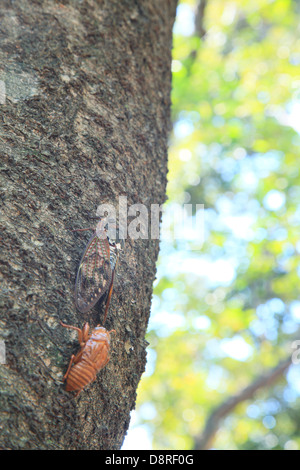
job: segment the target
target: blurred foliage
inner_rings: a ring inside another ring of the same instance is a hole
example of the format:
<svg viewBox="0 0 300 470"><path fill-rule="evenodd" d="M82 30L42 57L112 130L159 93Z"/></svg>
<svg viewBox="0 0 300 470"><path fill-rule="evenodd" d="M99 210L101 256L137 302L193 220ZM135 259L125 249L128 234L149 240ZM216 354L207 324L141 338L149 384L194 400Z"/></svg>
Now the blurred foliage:
<svg viewBox="0 0 300 470"><path fill-rule="evenodd" d="M300 242L299 237L300 215L299 135L300 131L300 1L293 0L208 0L203 23L206 34L200 39L194 26L197 2L189 0L180 2L174 32L173 59L173 118L174 128L170 144L168 198L166 213L172 213L176 204L204 204L205 240L201 247L194 238L183 243L162 241L148 339L150 343L148 368L138 390L138 422L148 426L153 437L153 447L160 449L193 449L194 437L200 434L212 410L230 396L238 392L291 353L293 340L300 339ZM224 420L212 447L220 449L300 449L300 365L292 365L287 375L270 389L262 390L253 400L241 404Z"/></svg>

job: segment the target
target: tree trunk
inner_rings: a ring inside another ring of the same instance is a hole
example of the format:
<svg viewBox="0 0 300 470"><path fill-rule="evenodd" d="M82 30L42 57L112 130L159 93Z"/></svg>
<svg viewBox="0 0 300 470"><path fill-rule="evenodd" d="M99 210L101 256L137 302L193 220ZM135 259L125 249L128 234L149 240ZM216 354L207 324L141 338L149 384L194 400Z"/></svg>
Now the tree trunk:
<svg viewBox="0 0 300 470"><path fill-rule="evenodd" d="M117 208L120 195L128 197L128 204L144 203L150 211L150 203L162 204L165 199L167 164L167 138L170 125L171 39L176 0L103 0L44 0L1 1L0 101L0 153L4 168L2 223L3 228L2 259L3 286L1 303L0 336L6 351L5 364L0 365L1 383L1 449L118 449L122 444L135 403L137 386L145 367L147 343L144 339L148 321L159 241L127 239L121 255L108 317L104 327L117 330L112 338L110 362L98 375L96 380L76 397L64 390L62 379L71 356L79 348L75 333L60 326L60 320L81 328L86 320L93 328L103 320L103 305L85 314L77 312L74 303L74 283L80 259L89 236L88 232L71 232L71 229L91 227L98 204L111 203Z"/></svg>

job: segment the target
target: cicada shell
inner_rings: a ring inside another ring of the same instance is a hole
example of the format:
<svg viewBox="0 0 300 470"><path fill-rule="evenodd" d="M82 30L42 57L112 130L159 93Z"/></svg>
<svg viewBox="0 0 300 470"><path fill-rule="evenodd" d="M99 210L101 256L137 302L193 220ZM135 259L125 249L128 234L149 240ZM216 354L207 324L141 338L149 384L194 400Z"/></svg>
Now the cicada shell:
<svg viewBox="0 0 300 470"><path fill-rule="evenodd" d="M78 340L80 345L80 349L76 355L72 355L69 364L67 371L63 379L66 383L66 391L77 391L76 396L82 391L84 387L95 380L97 373L109 362L110 334L116 330L108 331L99 325L90 332L89 323L85 324L82 329L59 322L63 327L76 330L78 334Z"/></svg>

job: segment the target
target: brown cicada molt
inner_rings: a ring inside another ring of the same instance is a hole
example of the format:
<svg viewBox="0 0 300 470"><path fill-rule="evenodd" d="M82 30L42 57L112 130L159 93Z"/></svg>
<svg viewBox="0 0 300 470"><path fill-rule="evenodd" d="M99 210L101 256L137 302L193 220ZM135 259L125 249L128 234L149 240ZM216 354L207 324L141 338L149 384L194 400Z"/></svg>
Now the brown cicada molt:
<svg viewBox="0 0 300 470"><path fill-rule="evenodd" d="M99 325L89 333L89 324L86 322L82 329L72 326L60 322L61 326L76 330L78 333L78 340L81 348L77 354L71 356L70 362L66 373L63 379L66 383L66 391L77 391L76 396L82 391L84 387L95 380L97 373L109 362L110 337L110 333L115 332L115 330L108 331Z"/></svg>

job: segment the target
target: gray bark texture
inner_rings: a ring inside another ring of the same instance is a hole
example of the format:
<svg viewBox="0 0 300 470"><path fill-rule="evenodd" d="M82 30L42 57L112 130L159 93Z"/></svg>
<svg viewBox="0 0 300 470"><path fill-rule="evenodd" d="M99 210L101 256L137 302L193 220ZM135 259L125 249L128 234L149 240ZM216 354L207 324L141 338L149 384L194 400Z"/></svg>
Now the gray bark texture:
<svg viewBox="0 0 300 470"><path fill-rule="evenodd" d="M79 348L76 332L60 327L60 320L81 328L86 320L93 328L103 320L103 305L83 315L76 310L74 303L74 284L78 266L90 233L69 230L94 226L96 221L91 219L100 203L110 203L118 207L118 196L127 196L128 204L143 203L150 209L150 203L162 204L165 200L168 132L170 128L171 48L172 29L176 7L176 0L22 0L14 1L2 0L0 8L0 149L2 172L2 244L1 267L2 281L0 337L6 348L5 364L0 364L1 410L0 448L8 449L120 449L129 424L131 411L135 408L136 390L146 363L146 334L158 251L158 241L127 239L121 255L109 312L105 327L117 331L112 336L110 362L77 398L65 391L62 383L70 358Z"/></svg>

